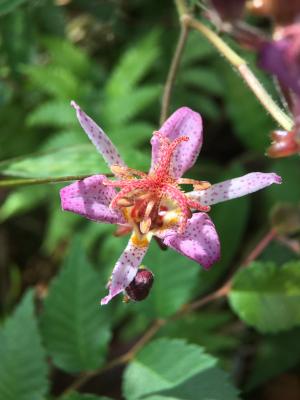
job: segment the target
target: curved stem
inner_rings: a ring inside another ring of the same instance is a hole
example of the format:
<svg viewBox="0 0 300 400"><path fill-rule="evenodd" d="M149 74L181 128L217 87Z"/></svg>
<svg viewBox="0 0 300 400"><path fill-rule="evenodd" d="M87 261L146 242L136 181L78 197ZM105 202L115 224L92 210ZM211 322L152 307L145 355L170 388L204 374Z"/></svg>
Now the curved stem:
<svg viewBox="0 0 300 400"><path fill-rule="evenodd" d="M216 47L220 52L229 62L234 67L235 67L245 82L263 106L273 118L283 129L288 131L292 129L293 125L293 121L275 102L267 92L260 82L255 76L248 66L245 60L242 58L232 49L212 30L207 26L189 15L184 15L180 18L187 24L198 31L206 37L214 47Z"/></svg>
<svg viewBox="0 0 300 400"><path fill-rule="evenodd" d="M56 183L72 181L85 179L86 178L92 175L93 174L88 174L90 175L82 175L68 176L53 178L24 178L6 179L0 180L0 187L22 186L27 185L47 184L48 183ZM101 175L110 176L114 176L111 174L103 174Z"/></svg>

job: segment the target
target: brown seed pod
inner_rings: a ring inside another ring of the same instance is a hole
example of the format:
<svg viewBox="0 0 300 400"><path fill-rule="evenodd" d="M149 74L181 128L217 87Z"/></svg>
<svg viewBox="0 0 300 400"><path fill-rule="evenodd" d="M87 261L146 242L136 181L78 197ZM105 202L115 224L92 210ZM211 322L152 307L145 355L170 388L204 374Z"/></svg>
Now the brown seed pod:
<svg viewBox="0 0 300 400"><path fill-rule="evenodd" d="M129 298L130 299L134 301L141 301L145 299L148 295L150 291L153 284L154 279L154 275L153 274L149 269L145 268L140 268L132 282L127 286L125 290L126 294Z"/></svg>

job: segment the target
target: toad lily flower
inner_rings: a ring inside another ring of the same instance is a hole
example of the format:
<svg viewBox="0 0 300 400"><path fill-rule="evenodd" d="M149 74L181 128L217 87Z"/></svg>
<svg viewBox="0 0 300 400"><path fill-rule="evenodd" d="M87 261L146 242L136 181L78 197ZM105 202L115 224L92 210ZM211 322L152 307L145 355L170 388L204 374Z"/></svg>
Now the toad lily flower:
<svg viewBox="0 0 300 400"><path fill-rule="evenodd" d="M74 212L94 221L119 225L126 231L132 231L128 244L115 266L109 284L109 294L101 300L101 304L106 304L116 295L125 291L135 277L152 237L156 236L167 246L202 265L204 268L208 268L220 258L220 242L213 223L207 214L210 205L254 192L272 184L281 182L280 177L273 173L251 173L244 176L211 186L208 182L182 178L183 174L194 165L202 144L202 121L199 114L186 107L180 108L166 121L158 132L154 132L151 142L152 146L152 164L148 174L127 167L115 147L100 127L80 109L76 103L72 102L80 124L97 149L102 155L117 179L112 181L103 175L94 175L63 188L60 193L63 210ZM184 193L179 186L192 183L194 190L189 193Z"/></svg>

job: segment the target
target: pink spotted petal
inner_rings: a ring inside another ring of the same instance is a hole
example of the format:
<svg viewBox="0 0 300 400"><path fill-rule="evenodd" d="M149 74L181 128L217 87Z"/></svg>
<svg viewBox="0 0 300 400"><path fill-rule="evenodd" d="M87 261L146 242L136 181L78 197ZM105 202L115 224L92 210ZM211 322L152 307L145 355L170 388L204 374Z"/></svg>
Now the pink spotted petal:
<svg viewBox="0 0 300 400"><path fill-rule="evenodd" d="M188 196L204 205L210 205L222 202L228 200L236 198L255 192L268 186L274 183L279 185L281 182L281 177L274 173L267 173L253 172L255 173L250 173L238 178L231 179L211 186L209 189L200 191L195 191L188 193Z"/></svg>
<svg viewBox="0 0 300 400"><path fill-rule="evenodd" d="M175 112L168 118L160 129L160 132L167 136L172 141L180 136L189 136L189 141L180 144L174 154L171 171L172 175L176 178L180 177L190 168L194 165L200 151L202 144L202 120L200 115L187 107L182 107ZM152 169L158 161L159 157L159 141L157 137L153 136L151 140L152 148Z"/></svg>
<svg viewBox="0 0 300 400"><path fill-rule="evenodd" d="M109 284L109 294L101 300L101 305L105 305L114 297L118 294L124 291L134 278L142 261L142 260L148 249L148 245L146 246L138 246L132 241L133 235L130 240L128 244L115 266L112 273L111 281Z"/></svg>
<svg viewBox="0 0 300 400"><path fill-rule="evenodd" d="M187 257L197 262L207 269L220 258L220 245L219 238L213 223L207 214L203 213L195 213L188 222L185 232L182 234L178 234L178 230L174 229L170 229L161 234L157 235L163 240L163 243Z"/></svg>
<svg viewBox="0 0 300 400"><path fill-rule="evenodd" d="M83 180L75 182L63 188L60 192L62 209L66 211L70 211L81 215L89 219L100 222L116 224L124 224L125 222L124 217L118 211L112 210L109 207L111 200L115 197L116 193L115 189L111 187L103 185L103 181L107 178L102 175L94 175Z"/></svg>
<svg viewBox="0 0 300 400"><path fill-rule="evenodd" d="M114 164L116 165L125 166L125 164L113 143L111 141L100 127L86 114L81 109L73 100L71 103L72 107L76 110L76 114L78 119L81 126L97 149L103 157L109 166Z"/></svg>

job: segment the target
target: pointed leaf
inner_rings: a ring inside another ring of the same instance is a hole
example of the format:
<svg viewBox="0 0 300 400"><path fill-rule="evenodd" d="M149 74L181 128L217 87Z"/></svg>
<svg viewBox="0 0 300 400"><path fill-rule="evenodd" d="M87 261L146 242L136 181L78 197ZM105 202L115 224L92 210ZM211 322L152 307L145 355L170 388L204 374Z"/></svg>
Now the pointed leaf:
<svg viewBox="0 0 300 400"><path fill-rule="evenodd" d="M246 323L262 332L276 332L289 329L300 324L300 261L286 263L281 268L270 262L268 263L255 262L251 266L241 270L235 275L232 289L229 296L230 303L233 309Z"/></svg>
<svg viewBox="0 0 300 400"><path fill-rule="evenodd" d="M236 390L228 383L226 374L216 367L217 360L211 356L204 353L201 347L193 345L189 345L180 340L158 339L147 346L138 354L136 358L127 368L125 372L124 385L124 393L127 400L149 399L154 400L167 398L178 399L185 399L190 400L195 399L195 393L201 393L201 398L210 398L216 400L233 400L237 399Z"/></svg>
<svg viewBox="0 0 300 400"><path fill-rule="evenodd" d="M47 368L44 349L42 348L36 320L34 314L32 293L28 292L24 297L14 313L4 324L0 331L0 399L7 400L43 400L47 390Z"/></svg>
<svg viewBox="0 0 300 400"><path fill-rule="evenodd" d="M107 310L100 308L99 301L105 289L98 275L93 269L87 260L78 238L73 244L69 255L64 264L60 273L51 286L49 294L45 301L45 305L42 317L42 331L45 343L54 363L62 369L70 372L92 370L99 367L103 363L106 351L107 344L110 338L109 321Z"/></svg>

